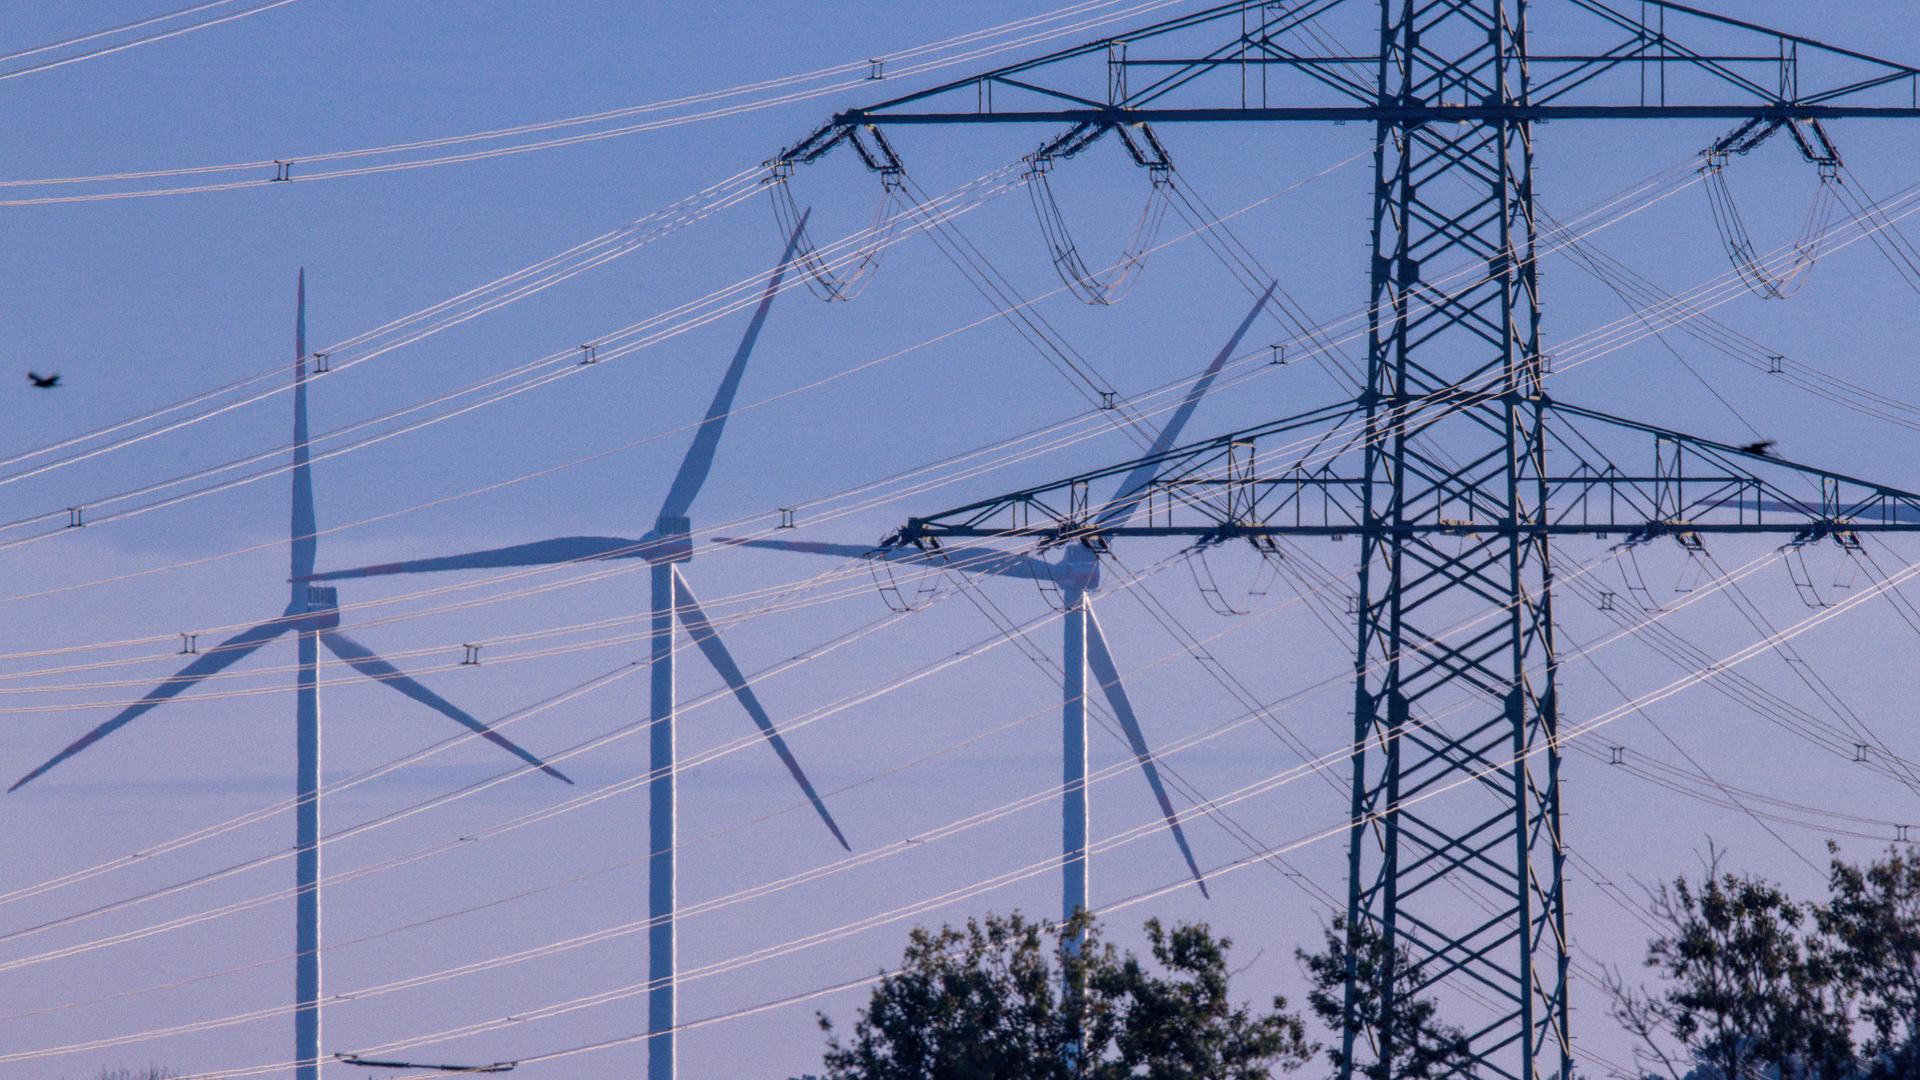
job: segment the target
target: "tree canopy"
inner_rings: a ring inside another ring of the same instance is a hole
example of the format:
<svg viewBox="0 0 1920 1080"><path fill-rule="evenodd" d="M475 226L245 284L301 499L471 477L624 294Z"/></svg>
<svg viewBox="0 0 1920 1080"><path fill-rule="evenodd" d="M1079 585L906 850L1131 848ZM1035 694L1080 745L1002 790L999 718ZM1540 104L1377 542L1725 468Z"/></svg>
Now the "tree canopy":
<svg viewBox="0 0 1920 1080"><path fill-rule="evenodd" d="M1825 899L1801 900L1761 877L1724 872L1716 855L1698 880L1679 878L1655 891L1651 907L1664 930L1650 942L1645 963L1663 978L1655 989L1631 988L1615 976L1613 1014L1639 1040L1638 1061L1645 1076L1681 1080L1732 1080L1754 1076L1795 1080L1890 1080L1920 1076L1920 867L1910 851L1891 850L1877 861L1858 866L1840 859L1835 851Z"/></svg>
<svg viewBox="0 0 1920 1080"><path fill-rule="evenodd" d="M1390 947L1379 927L1371 922L1348 927L1344 919L1335 919L1319 953L1298 952L1313 982L1308 1004L1328 1028L1378 1052L1353 1062L1356 1075L1367 1080L1429 1080L1465 1072L1472 1066L1467 1037L1461 1030L1439 1022L1437 1004L1416 994L1415 989L1425 983L1424 972L1404 947ZM1340 1038L1326 1052L1337 1073L1348 1068L1350 1058ZM1347 973L1351 964L1356 991L1350 1015L1346 1003Z"/></svg>
<svg viewBox="0 0 1920 1080"><path fill-rule="evenodd" d="M1430 981L1404 947L1389 941L1378 926L1333 920L1317 950L1296 953L1308 980L1307 1007L1333 1035L1324 1047L1309 1044L1302 1019L1278 996L1264 1010L1232 999L1228 955L1232 943L1201 924L1146 923L1147 957L1113 948L1089 917L1052 927L1016 915L912 932L902 963L881 980L844 1041L823 1014L825 1076L823 1080L1271 1080L1323 1056L1331 1073L1369 1080L1434 1080L1475 1074L1466 1033L1442 1020L1440 1004L1420 992ZM1644 954L1651 985L1631 985L1616 972L1610 982L1613 1016L1637 1042L1634 1073L1641 1080L1913 1080L1920 1075L1920 861L1913 850L1892 849L1864 865L1846 862L1833 850L1825 897L1803 898L1760 876L1728 872L1714 854L1698 878L1678 877L1652 892L1648 906L1658 928Z"/></svg>
<svg viewBox="0 0 1920 1080"><path fill-rule="evenodd" d="M1049 928L1016 915L971 920L962 928L914 929L901 965L879 983L845 1043L826 1016L819 1020L829 1039L823 1062L828 1080L1116 1080L1141 1076L1170 1080L1265 1080L1298 1067L1311 1056L1301 1020L1277 996L1267 1012L1230 1001L1227 956L1232 944L1202 924L1145 924L1152 963L1102 942L1096 923L1086 918Z"/></svg>

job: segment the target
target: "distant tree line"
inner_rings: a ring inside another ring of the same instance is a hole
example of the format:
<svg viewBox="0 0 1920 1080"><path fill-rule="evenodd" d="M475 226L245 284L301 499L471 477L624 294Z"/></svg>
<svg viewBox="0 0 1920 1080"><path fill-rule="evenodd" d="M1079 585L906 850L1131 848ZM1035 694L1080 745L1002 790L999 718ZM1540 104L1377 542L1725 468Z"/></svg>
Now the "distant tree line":
<svg viewBox="0 0 1920 1080"><path fill-rule="evenodd" d="M1336 918L1315 949L1296 953L1307 980L1306 1011L1329 1036L1324 1044L1309 1040L1307 1016L1277 996L1263 1008L1233 1001L1227 940L1201 924L1145 923L1149 959L1110 946L1090 917L1051 927L1015 915L912 932L901 965L881 980L845 1038L824 1014L824 1075L800 1080L1265 1080L1284 1073L1339 1074L1350 1025L1357 1076L1367 1080L1428 1080L1473 1075L1467 1037L1442 1019L1436 1002L1415 992L1424 975L1405 950L1392 947L1370 924L1350 928ZM1615 971L1608 979L1612 1015L1636 1041L1633 1080L1920 1080L1920 856L1897 848L1862 866L1832 855L1826 896L1802 900L1764 878L1727 872L1715 854L1697 880L1682 876L1652 892L1649 908L1659 930L1648 943L1644 964L1656 980L1644 987ZM1349 1015L1345 987L1350 964L1359 990ZM1372 1062L1382 1044L1393 1047L1391 1069Z"/></svg>
<svg viewBox="0 0 1920 1080"><path fill-rule="evenodd" d="M1271 1080L1279 1074L1337 1075L1346 1064L1344 1045L1363 1047L1353 1073L1364 1080L1436 1080L1473 1075L1468 1040L1418 988L1425 984L1419 965L1369 924L1351 927L1336 918L1315 948L1295 953L1307 982L1304 1014L1276 996L1262 1008L1233 999L1228 956L1233 943L1200 924L1145 923L1148 958L1115 948L1085 914L1060 926L1033 922L1015 913L911 932L901 965L880 981L845 1038L823 1014L825 1076L799 1080ZM1658 929L1646 947L1647 986L1614 971L1608 979L1612 1016L1636 1042L1632 1080L1920 1080L1920 852L1894 849L1866 864L1848 863L1834 849L1824 897L1800 899L1764 877L1727 871L1716 853L1698 878L1679 877L1652 892L1648 907ZM174 1080L179 1073L152 1067L102 1070L95 1080ZM1358 990L1349 1015L1345 990L1350 967ZM1390 1069L1373 1061L1382 1045L1393 1048ZM1310 1040L1308 1014L1328 1039Z"/></svg>

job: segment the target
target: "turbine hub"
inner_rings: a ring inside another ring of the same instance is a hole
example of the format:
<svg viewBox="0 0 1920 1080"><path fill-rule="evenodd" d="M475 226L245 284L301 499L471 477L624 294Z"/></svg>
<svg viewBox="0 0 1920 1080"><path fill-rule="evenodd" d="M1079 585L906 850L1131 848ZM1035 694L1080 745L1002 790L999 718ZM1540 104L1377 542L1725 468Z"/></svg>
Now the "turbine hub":
<svg viewBox="0 0 1920 1080"><path fill-rule="evenodd" d="M651 564L681 563L690 561L692 556L691 528L690 519L685 516L663 516L657 519L653 532L647 539L643 557Z"/></svg>
<svg viewBox="0 0 1920 1080"><path fill-rule="evenodd" d="M1096 591L1100 584L1101 564L1098 552L1082 544L1072 544L1066 548L1060 561L1054 564L1052 571L1055 583L1062 591L1071 595Z"/></svg>

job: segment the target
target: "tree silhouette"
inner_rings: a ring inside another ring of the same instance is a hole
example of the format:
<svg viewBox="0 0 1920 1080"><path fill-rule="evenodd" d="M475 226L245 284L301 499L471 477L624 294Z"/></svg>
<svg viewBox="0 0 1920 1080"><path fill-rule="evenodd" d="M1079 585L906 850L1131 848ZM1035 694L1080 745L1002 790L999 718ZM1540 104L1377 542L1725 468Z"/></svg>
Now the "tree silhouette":
<svg viewBox="0 0 1920 1080"><path fill-rule="evenodd" d="M1860 1016L1870 1031L1862 1049L1864 1075L1874 1080L1920 1077L1920 862L1911 851L1891 850L1880 860L1863 867L1832 858L1829 880L1829 900L1815 912L1820 929L1828 938L1838 976L1858 996Z"/></svg>
<svg viewBox="0 0 1920 1080"><path fill-rule="evenodd" d="M1354 1074L1369 1080L1419 1080L1470 1073L1471 1059L1466 1033L1438 1021L1436 1004L1416 993L1424 982L1424 972L1404 947L1391 947L1376 923L1364 922L1350 927L1344 918L1336 918L1326 933L1321 952L1297 952L1313 983L1307 1000L1316 1015L1338 1035L1344 1036L1350 1027L1356 1043L1366 1045L1373 1053L1355 1056ZM1328 1059L1341 1071L1350 1065L1343 1038L1337 1038L1328 1050ZM1351 1018L1346 1009L1347 975L1351 963L1356 991Z"/></svg>
<svg viewBox="0 0 1920 1080"><path fill-rule="evenodd" d="M1697 882L1681 877L1655 891L1649 908L1665 930L1649 943L1645 964L1663 975L1664 985L1654 991L1630 988L1616 973L1610 980L1614 1015L1639 1042L1635 1059L1646 1076L1664 1076L1674 1080L1742 1080L1749 1077L1779 1077L1785 1080L1843 1080L1858 1076L1852 1041L1851 988L1843 977L1833 941L1820 927L1815 905L1799 903L1778 886L1756 877L1723 872L1716 853Z"/></svg>
<svg viewBox="0 0 1920 1080"><path fill-rule="evenodd" d="M1015 915L968 921L964 928L914 929L900 967L881 981L855 1023L850 1042L842 1043L824 1014L819 1021L829 1040L824 1062L827 1080L1108 1080L1144 1076L1174 1080L1263 1080L1298 1067L1310 1054L1300 1021L1279 997L1264 1015L1230 1001L1226 960L1231 941L1215 937L1203 923L1165 929L1156 919L1146 923L1152 965L1101 942L1094 920L1084 917L1050 928Z"/></svg>

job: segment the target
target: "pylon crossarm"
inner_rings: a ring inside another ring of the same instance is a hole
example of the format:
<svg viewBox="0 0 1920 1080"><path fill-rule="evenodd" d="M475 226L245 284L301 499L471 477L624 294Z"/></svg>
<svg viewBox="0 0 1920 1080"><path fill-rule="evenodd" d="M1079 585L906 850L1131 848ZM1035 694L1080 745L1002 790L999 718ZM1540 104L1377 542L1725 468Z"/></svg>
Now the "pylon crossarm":
<svg viewBox="0 0 1920 1080"><path fill-rule="evenodd" d="M1225 82L1215 74L1229 69L1243 78L1249 70L1284 71L1302 76L1297 87L1265 88L1263 96L1319 87L1337 92L1339 99L1369 106L1378 103L1370 83L1344 75L1339 69L1354 65L1370 72L1379 59L1370 55L1322 57L1291 49L1280 39L1349 0L1318 0L1284 12L1261 0L1244 0L1128 30L1125 34L1097 39L840 114L771 160L810 164L848 138L860 126L926 122L933 117L988 120L1020 118L1021 122L1066 121L1071 129L1047 143L1041 157L1070 156L1113 128L1145 122L1150 105L1199 81ZM969 103L973 110L959 113L915 111ZM1164 55L1136 55L1148 41L1165 50ZM1181 33L1202 28L1205 36Z"/></svg>
<svg viewBox="0 0 1920 1080"><path fill-rule="evenodd" d="M1170 508L1168 498L1223 523L1228 517L1220 500L1199 493L1212 486L1209 478L1243 462L1261 440L1290 436L1283 441L1298 447L1315 447L1355 414L1353 403L1343 403L1080 473L1060 480L980 500L931 515L913 518L883 542L881 548L936 546L943 537L1036 537L1046 544L1111 535L1151 535L1162 531L1151 522ZM1145 465L1158 467L1144 490L1138 518L1148 521L1143 525L1096 525L1088 493L1105 491ZM1296 433L1323 428L1323 435L1304 437ZM1199 535L1190 527L1179 535Z"/></svg>
<svg viewBox="0 0 1920 1080"><path fill-rule="evenodd" d="M1446 466L1428 462L1429 499L1441 512L1396 524L1364 524L1365 481L1352 404L1320 409L909 520L882 547L935 547L948 538L1022 539L1045 547L1076 540L1098 546L1120 537L1185 537L1209 544L1239 539L1258 543L1282 536L1338 536L1362 532L1397 535L1614 535L1634 543L1659 536L1738 533L1773 534L1805 540L1858 532L1920 532L1920 493L1777 457L1766 449L1738 446L1558 402L1544 401L1547 515L1531 521L1506 522L1491 514L1501 501L1490 485L1497 462L1483 456ZM1143 465L1157 466L1141 497L1141 512L1126 524L1100 525L1090 513L1090 492L1098 492Z"/></svg>
<svg viewBox="0 0 1920 1080"><path fill-rule="evenodd" d="M1571 66L1534 81L1534 101L1544 103L1566 94L1606 70L1628 66L1643 74L1652 65L1659 73L1649 76L1663 96L1673 93L1664 74L1669 68L1707 73L1713 83L1734 89L1740 97L1762 101L1811 105L1864 93L1920 74L1907 65L1675 3L1636 4L1631 13L1605 0L1568 0L1574 6L1629 34L1625 41L1601 56L1576 60ZM1811 93L1800 93L1803 46L1808 58L1832 68L1835 81ZM1690 47L1683 38L1704 41L1713 36L1713 51ZM1557 58L1534 55L1533 63Z"/></svg>
<svg viewBox="0 0 1920 1080"><path fill-rule="evenodd" d="M1073 114L1070 124L1086 123L1102 129L1131 121L1123 117L1224 68L1242 72L1250 67L1297 72L1305 76L1298 89L1331 88L1347 100L1370 105L1376 101L1371 85L1329 69L1344 64L1364 65L1370 72L1377 56L1330 58L1302 55L1278 39L1350 0L1314 0L1288 11L1274 10L1263 0L1238 1L1127 30L1124 35L1102 37L842 113L774 157L779 162L811 163L843 141L860 125L906 122L931 114L914 109L972 107L962 116L984 118L1005 114ZM1147 42L1162 50L1162 56L1134 56ZM1127 76L1136 69L1150 72L1136 87Z"/></svg>
<svg viewBox="0 0 1920 1080"><path fill-rule="evenodd" d="M1634 14L1623 10L1619 3L1605 0L1568 0L1574 5L1634 34L1629 40L1638 49L1628 58L1643 63L1682 64L1707 70L1725 81L1764 98L1785 99L1812 105L1920 77L1920 69L1884 58L1669 0L1636 0ZM1756 40L1769 48L1751 49L1749 53L1708 55L1676 42L1666 16L1678 15L1681 25L1692 23ZM1832 62L1836 68L1851 68L1850 76L1812 93L1784 93L1782 87L1800 88L1800 66L1803 47L1811 58ZM1782 80L1771 86L1726 67L1735 62L1777 66ZM1649 12L1659 21L1650 23L1640 13ZM1535 91L1543 89L1541 81L1535 81Z"/></svg>
<svg viewBox="0 0 1920 1080"><path fill-rule="evenodd" d="M773 158L778 163L810 163L850 138L862 126L975 123L1040 123L1068 125L1069 131L1046 145L1080 147L1108 129L1145 123L1262 121L1406 123L1676 117L1790 120L1920 116L1920 68L1676 3L1636 3L1631 12L1608 0L1567 0L1554 15L1585 13L1573 28L1567 20L1531 15L1535 31L1579 29L1583 47L1557 52L1533 45L1531 90L1525 102L1506 102L1480 71L1464 68L1428 74L1403 101L1383 99L1371 82L1378 54L1325 55L1323 39L1302 50L1288 46L1289 34L1320 28L1348 0L1320 0L1281 11L1260 0L1245 0L1135 28L841 113ZM1594 32L1626 35L1603 48L1584 44Z"/></svg>
<svg viewBox="0 0 1920 1080"><path fill-rule="evenodd" d="M1805 534L1805 538L1860 531L1913 531L1920 526L1920 494L1775 456L1767 443L1737 446L1559 402L1547 403L1549 446L1577 464L1568 472L1564 459L1547 481L1556 524L1566 525L1594 510L1592 493L1597 489L1645 515L1647 535L1687 532L1749 532ZM1601 444L1609 434L1633 436L1626 449L1639 455L1634 459Z"/></svg>

